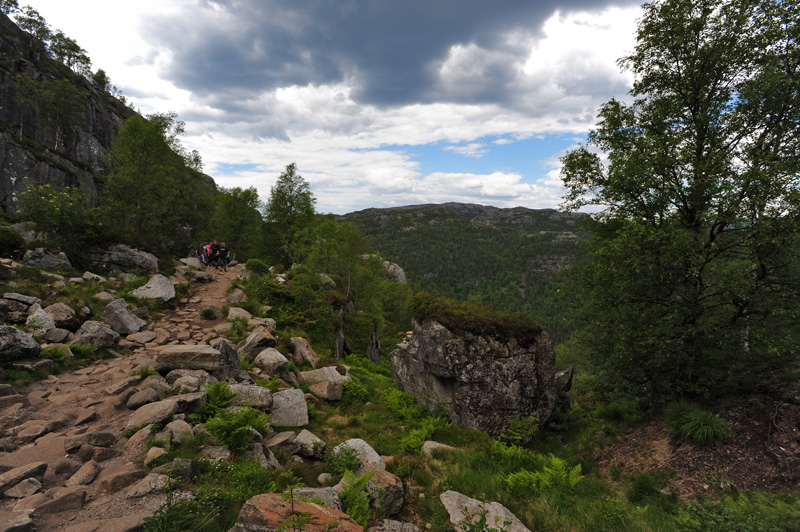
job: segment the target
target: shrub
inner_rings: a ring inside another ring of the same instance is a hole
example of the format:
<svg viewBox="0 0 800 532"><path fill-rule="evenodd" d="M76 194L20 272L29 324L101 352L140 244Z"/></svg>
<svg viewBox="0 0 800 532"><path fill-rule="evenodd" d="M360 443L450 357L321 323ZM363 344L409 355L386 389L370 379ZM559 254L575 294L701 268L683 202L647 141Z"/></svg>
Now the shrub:
<svg viewBox="0 0 800 532"><path fill-rule="evenodd" d="M0 256L18 258L25 244L24 239L15 230L8 226L0 226Z"/></svg>
<svg viewBox="0 0 800 532"><path fill-rule="evenodd" d="M93 358L96 352L95 348L89 345L85 344L69 344L70 349L75 357L79 359L88 359Z"/></svg>
<svg viewBox="0 0 800 532"><path fill-rule="evenodd" d="M217 318L217 310L212 307L206 307L201 310L200 315L202 319L207 320L213 320Z"/></svg>
<svg viewBox="0 0 800 532"><path fill-rule="evenodd" d="M246 261L245 264L246 269L256 274L261 275L269 275L269 267L262 261L258 259L252 258Z"/></svg>
<svg viewBox="0 0 800 532"><path fill-rule="evenodd" d="M330 449L326 454L325 461L327 465L327 469L336 476L340 476L344 475L346 471L350 471L354 472L360 468L362 464L361 460L358 456L356 450L350 447L340 447L337 453Z"/></svg>
<svg viewBox="0 0 800 532"><path fill-rule="evenodd" d="M255 430L263 436L268 434L271 423L266 415L259 411L248 407L243 407L234 412L220 412L208 420L203 425L216 440L227 447L236 454L240 454L248 448L254 441L251 429Z"/></svg>
<svg viewBox="0 0 800 532"><path fill-rule="evenodd" d="M206 390L208 395L207 403L200 412L190 415L189 418L193 423L202 423L214 417L228 407L231 401L237 394L230 387L226 381L221 381L206 386Z"/></svg>
<svg viewBox="0 0 800 532"><path fill-rule="evenodd" d="M728 425L717 416L691 403L685 402L673 403L668 407L665 416L665 423L679 438L690 441L702 447L724 439L729 435Z"/></svg>
<svg viewBox="0 0 800 532"><path fill-rule="evenodd" d="M536 418L532 417L523 418L517 417L510 420L509 427L500 435L500 439L511 444L517 445L529 442L538 431L539 427Z"/></svg>

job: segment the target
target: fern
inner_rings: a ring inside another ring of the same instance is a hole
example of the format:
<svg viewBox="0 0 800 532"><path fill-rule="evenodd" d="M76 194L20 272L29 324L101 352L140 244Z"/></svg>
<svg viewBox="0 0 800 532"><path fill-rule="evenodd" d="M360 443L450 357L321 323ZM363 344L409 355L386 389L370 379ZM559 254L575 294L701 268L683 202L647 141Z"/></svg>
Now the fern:
<svg viewBox="0 0 800 532"><path fill-rule="evenodd" d="M346 471L342 480L343 489L339 494L344 510L349 516L366 530L368 522L372 519L372 513L369 508L369 500L366 490L366 485L375 473L373 469L356 479L352 471Z"/></svg>
<svg viewBox="0 0 800 532"><path fill-rule="evenodd" d="M575 487L583 477L580 463L570 469L567 462L550 454L548 462L541 471L531 471L524 469L506 476L504 481L509 491L517 495L524 495L531 492L551 494L563 500L574 494Z"/></svg>

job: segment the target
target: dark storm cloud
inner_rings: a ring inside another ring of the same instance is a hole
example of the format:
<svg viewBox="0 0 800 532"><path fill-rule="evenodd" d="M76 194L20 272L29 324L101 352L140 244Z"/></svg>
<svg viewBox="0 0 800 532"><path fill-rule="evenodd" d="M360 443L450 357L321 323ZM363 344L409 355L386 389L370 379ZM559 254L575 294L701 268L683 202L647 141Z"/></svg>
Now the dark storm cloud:
<svg viewBox="0 0 800 532"><path fill-rule="evenodd" d="M516 75L514 60L524 58L525 50L515 48L503 38L512 30L537 34L546 19L556 11L598 10L613 4L634 4L628 0L494 0L306 0L201 0L194 11L148 22L148 33L154 45L169 50L171 62L165 76L178 86L204 99L215 100L214 94L236 90L242 98L280 87L331 84L345 81L356 88L350 96L360 103L388 106L439 101L454 101L464 103L505 103ZM453 45L474 45L490 53L471 82L475 86L454 90L442 90L437 69ZM228 108L232 103L229 98L223 107Z"/></svg>

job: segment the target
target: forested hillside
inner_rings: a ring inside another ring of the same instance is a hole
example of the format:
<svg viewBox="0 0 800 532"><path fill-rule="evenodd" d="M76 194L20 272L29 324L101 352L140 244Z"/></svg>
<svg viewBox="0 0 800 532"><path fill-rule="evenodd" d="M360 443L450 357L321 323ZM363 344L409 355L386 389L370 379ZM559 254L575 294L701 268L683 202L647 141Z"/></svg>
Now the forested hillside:
<svg viewBox="0 0 800 532"><path fill-rule="evenodd" d="M469 204L449 203L440 205L422 205L383 209L369 209L348 214L341 218L358 226L384 258L403 266L410 281L420 288L462 300L478 298L502 310L522 312L539 321L556 342L565 341L572 329L556 296L560 286L559 271L582 255L586 235L580 232L579 222L587 216L580 214L563 214L551 209L533 210L520 207L508 209Z"/></svg>

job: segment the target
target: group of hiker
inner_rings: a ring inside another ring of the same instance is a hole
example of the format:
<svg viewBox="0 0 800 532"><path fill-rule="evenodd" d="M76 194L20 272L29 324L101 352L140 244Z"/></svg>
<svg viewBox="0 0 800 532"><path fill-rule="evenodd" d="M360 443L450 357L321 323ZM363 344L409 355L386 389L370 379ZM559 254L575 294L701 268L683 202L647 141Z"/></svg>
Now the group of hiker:
<svg viewBox="0 0 800 532"><path fill-rule="evenodd" d="M206 243L202 243L196 248L195 252L196 256L204 266L210 266L227 272L227 266L231 259L229 249L223 241L220 245L216 241Z"/></svg>

